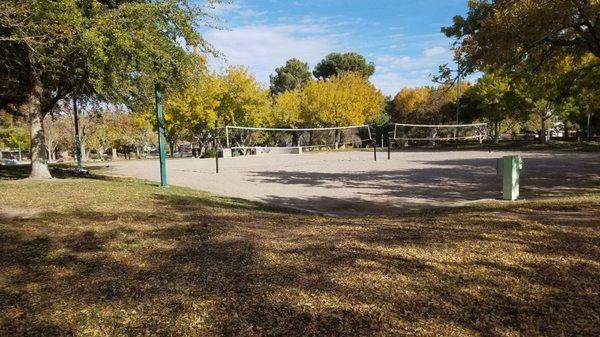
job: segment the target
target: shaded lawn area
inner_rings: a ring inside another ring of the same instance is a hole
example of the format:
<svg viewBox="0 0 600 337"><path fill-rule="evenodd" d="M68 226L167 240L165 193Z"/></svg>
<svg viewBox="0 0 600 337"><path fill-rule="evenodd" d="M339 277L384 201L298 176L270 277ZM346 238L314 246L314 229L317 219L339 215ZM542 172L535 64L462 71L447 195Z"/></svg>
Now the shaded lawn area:
<svg viewBox="0 0 600 337"><path fill-rule="evenodd" d="M287 212L240 200L221 198L183 188L160 189L144 181L95 177L56 179L48 182L10 180L12 168L0 168L0 196L0 336L102 335L291 336L463 336L600 335L600 194L512 203L498 202L466 208L415 212L396 218L331 218Z"/></svg>

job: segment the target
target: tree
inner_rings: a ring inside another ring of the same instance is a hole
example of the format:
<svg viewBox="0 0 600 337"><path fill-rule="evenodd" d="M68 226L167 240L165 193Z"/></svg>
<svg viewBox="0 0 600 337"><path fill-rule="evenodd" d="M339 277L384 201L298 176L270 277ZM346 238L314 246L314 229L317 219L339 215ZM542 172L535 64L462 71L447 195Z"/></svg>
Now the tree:
<svg viewBox="0 0 600 337"><path fill-rule="evenodd" d="M315 67L313 74L317 79L327 79L334 76L339 76L349 72L355 73L364 78L368 78L375 73L375 65L372 63L367 63L364 57L356 53L351 52L347 53L332 53L328 55L319 63Z"/></svg>
<svg viewBox="0 0 600 337"><path fill-rule="evenodd" d="M454 85L441 85L437 88L429 87L402 88L394 98L395 110L396 114L395 119L403 123L431 124L454 124L454 119L456 111L456 90ZM461 92L465 92L471 85L467 81L461 84Z"/></svg>
<svg viewBox="0 0 600 337"><path fill-rule="evenodd" d="M171 93L166 101L165 108L165 118L167 129L178 130L179 134L198 143L201 155L209 147L213 137L214 122L218 121L221 125L256 126L266 126L271 116L269 91L260 85L252 75L243 67L229 67L221 74L208 73L203 69L197 69L188 73L185 87L178 91Z"/></svg>
<svg viewBox="0 0 600 337"><path fill-rule="evenodd" d="M590 53L600 58L600 23L598 16L600 5L599 0L550 0L544 1L482 0L470 0L467 17L455 16L453 26L441 28L444 34L457 39L457 50L463 60L463 65L470 71L490 66L495 66L527 64L534 67L558 56L571 55L580 55Z"/></svg>
<svg viewBox="0 0 600 337"><path fill-rule="evenodd" d="M410 114L415 111L418 106L425 104L430 94L431 88L425 87L418 87L414 88L403 88L395 95L394 100L394 111L396 114L391 118L395 121L400 122L407 122L410 118Z"/></svg>
<svg viewBox="0 0 600 337"><path fill-rule="evenodd" d="M263 126L267 123L271 105L268 90L264 89L248 71L243 67L229 67L219 79L221 88L218 98L219 105L216 109L219 121L223 125L231 125L250 126L254 127Z"/></svg>
<svg viewBox="0 0 600 337"><path fill-rule="evenodd" d="M45 142L46 148L48 152L48 157L51 162L56 160L55 154L57 149L61 143L65 143L66 139L73 137L73 133L70 132L70 123L67 117L62 115L53 116L47 115L44 120L44 130Z"/></svg>
<svg viewBox="0 0 600 337"><path fill-rule="evenodd" d="M101 115L99 113L88 116L89 120L89 127L88 134L86 138L86 142L88 147L95 151L100 160L104 160L104 155L106 150L114 146L117 138L117 131L118 133L115 117L115 113L109 111L105 111Z"/></svg>
<svg viewBox="0 0 600 337"><path fill-rule="evenodd" d="M113 142L113 145L124 153L129 160L131 152L136 152L136 158L139 158L141 154L141 149L148 144L148 142L143 135L147 134L150 127L149 123L145 122L141 119L136 118L137 114L133 114L123 111L118 111L111 117L113 118L111 127L115 135Z"/></svg>
<svg viewBox="0 0 600 337"><path fill-rule="evenodd" d="M12 150L18 149L20 151L29 148L30 142L30 135L26 123L22 117L14 116L8 114L0 109L0 160L1 158L1 151L3 147L7 147ZM21 160L20 155L19 151L19 160Z"/></svg>
<svg viewBox="0 0 600 337"><path fill-rule="evenodd" d="M300 115L300 112L302 103L301 92L298 90L292 90L290 91L286 91L279 94L275 97L272 109L272 115L269 122L269 126L280 128L297 128L303 125L304 123Z"/></svg>
<svg viewBox="0 0 600 337"><path fill-rule="evenodd" d="M277 94L296 89L300 89L311 80L311 74L307 63L302 62L299 60L294 58L287 61L285 66L276 68L274 75L270 75L271 89L271 94Z"/></svg>
<svg viewBox="0 0 600 337"><path fill-rule="evenodd" d="M85 1L61 0L52 1L40 0L8 0L0 3L0 108L27 118L31 132L31 178L50 178L44 141L43 119L56 105L58 101L73 95L87 97L95 94L102 100L108 102L146 105L151 102L151 93L155 83L169 88L181 81L181 64L188 58L188 46L195 47L199 50L210 51L210 47L200 36L197 29L199 18L205 15L199 7L188 0L175 0L156 3L134 0L107 0Z"/></svg>
<svg viewBox="0 0 600 337"><path fill-rule="evenodd" d="M269 117L271 110L271 100L269 96L269 91L256 81L256 79L243 67L229 67L219 79L221 86L221 91L219 94L219 104L216 110L218 119L222 125L261 127L268 125ZM240 146L247 146L255 135L251 132L238 139L241 140Z"/></svg>
<svg viewBox="0 0 600 337"><path fill-rule="evenodd" d="M425 100L422 104L417 105L409 117L411 122L419 124L427 124L431 125L444 124L454 124L455 106L456 96L452 86L441 86L436 89L431 89ZM436 129L430 129L434 131Z"/></svg>
<svg viewBox="0 0 600 337"><path fill-rule="evenodd" d="M205 72L204 69L197 69L188 73L188 77L186 85L181 90L171 93L165 103L165 122L168 139L172 151L178 139L186 139L197 142L202 154L205 149L205 145L209 142L214 124L217 119L217 109L219 106L223 88L218 75Z"/></svg>
<svg viewBox="0 0 600 337"><path fill-rule="evenodd" d="M467 101L472 104L464 109L467 115L477 115L488 123L492 125L494 137L494 142L498 142L501 133L513 127L515 123L523 121L527 119L529 106L523 94L514 89L514 84L508 75L497 72L488 72L477 81L476 85L469 89L465 94Z"/></svg>
<svg viewBox="0 0 600 337"><path fill-rule="evenodd" d="M349 73L339 76L335 76L328 81L315 81L308 84L301 93L300 118L306 126L317 127L333 127L362 124L366 122L371 122L381 114L384 108L385 98L380 91L359 74Z"/></svg>

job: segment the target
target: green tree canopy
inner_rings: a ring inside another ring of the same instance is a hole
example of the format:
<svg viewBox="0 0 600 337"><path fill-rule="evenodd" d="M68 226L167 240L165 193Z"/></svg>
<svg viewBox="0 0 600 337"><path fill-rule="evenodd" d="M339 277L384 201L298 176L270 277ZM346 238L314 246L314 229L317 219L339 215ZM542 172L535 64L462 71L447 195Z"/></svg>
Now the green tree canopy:
<svg viewBox="0 0 600 337"><path fill-rule="evenodd" d="M499 72L488 72L478 80L476 84L465 92L465 97L463 107L463 118L467 118L471 120L482 120L491 125L493 129L494 141L499 141L500 134L511 128L517 123L526 121L529 116L529 112L530 104L524 94L517 89L510 76L505 73Z"/></svg>
<svg viewBox="0 0 600 337"><path fill-rule="evenodd" d="M212 50L199 34L197 28L205 15L199 7L189 0L162 1L154 3L135 0L90 0L86 1L66 0L7 0L0 3L0 109L27 116L30 125L32 152L32 176L40 178L51 177L47 168L42 121L45 115L55 107L58 101L73 95L84 96L95 95L106 102L124 103L129 106L146 105L152 102L152 89L155 83L170 87L179 84L182 66L187 60L189 47L204 52Z"/></svg>
<svg viewBox="0 0 600 337"><path fill-rule="evenodd" d="M534 66L538 65L553 57L565 55L582 55L589 52L600 58L600 22L598 18L600 11L600 0L555 0L539 1L487 0L469 0L469 10L466 17L458 16L454 17L454 25L442 28L442 32L457 39L457 50L464 59L464 64L469 70L482 69L487 66L516 65L524 63Z"/></svg>
<svg viewBox="0 0 600 337"><path fill-rule="evenodd" d="M372 63L368 63L364 57L354 52L350 52L346 53L332 53L328 55L319 63L315 67L313 74L317 79L327 79L333 76L338 76L350 72L355 73L365 78L368 78L375 73L375 65Z"/></svg>
<svg viewBox="0 0 600 337"><path fill-rule="evenodd" d="M291 90L300 89L311 80L311 74L307 63L302 62L299 60L294 58L287 61L285 66L276 68L275 73L276 74L270 75L271 88L271 93L276 94Z"/></svg>

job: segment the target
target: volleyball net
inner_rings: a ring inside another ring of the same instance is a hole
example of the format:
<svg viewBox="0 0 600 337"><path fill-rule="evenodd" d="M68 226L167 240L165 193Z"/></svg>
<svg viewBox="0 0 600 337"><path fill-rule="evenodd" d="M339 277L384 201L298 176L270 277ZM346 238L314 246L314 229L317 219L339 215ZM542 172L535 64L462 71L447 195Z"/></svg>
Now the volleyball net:
<svg viewBox="0 0 600 337"><path fill-rule="evenodd" d="M390 132L390 140L397 142L404 146L411 144L427 143L434 146L438 143L462 141L476 141L481 143L488 138L488 126L484 123L448 125L408 124L393 123L393 131Z"/></svg>
<svg viewBox="0 0 600 337"><path fill-rule="evenodd" d="M318 128L266 128L235 126L225 126L221 145L230 151L232 156L270 154L300 154L307 151L319 151L340 150L352 148L362 148L370 145L373 139L370 125L349 126Z"/></svg>

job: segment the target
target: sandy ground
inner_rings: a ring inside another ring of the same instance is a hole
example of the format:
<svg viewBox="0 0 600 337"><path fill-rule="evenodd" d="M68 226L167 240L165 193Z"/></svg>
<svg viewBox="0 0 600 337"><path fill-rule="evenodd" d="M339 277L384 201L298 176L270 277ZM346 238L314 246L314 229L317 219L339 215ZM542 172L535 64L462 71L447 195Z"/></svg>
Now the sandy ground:
<svg viewBox="0 0 600 337"><path fill-rule="evenodd" d="M354 151L295 155L283 155L260 157L244 157L220 159L220 174L215 174L215 159L172 159L167 162L169 184L208 191L220 195L247 199L275 205L334 215L355 215L397 214L407 210L421 207L454 206L482 200L501 198L501 184L496 175L496 159L505 155L520 154L524 159L524 168L521 179L521 195L524 199L543 196L551 196L581 192L600 186L600 153L505 152L469 151L427 152L394 152L388 162L386 152L379 152L377 162L373 161L373 152ZM128 176L159 181L159 164L157 160L112 162L108 170L113 175Z"/></svg>

